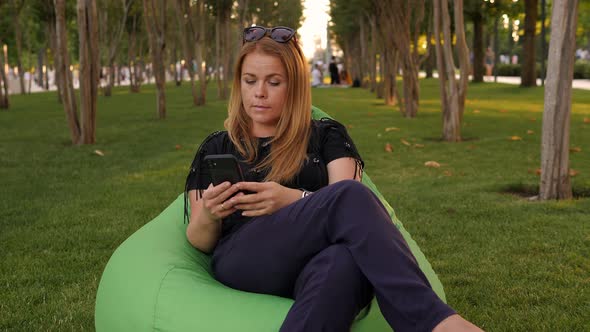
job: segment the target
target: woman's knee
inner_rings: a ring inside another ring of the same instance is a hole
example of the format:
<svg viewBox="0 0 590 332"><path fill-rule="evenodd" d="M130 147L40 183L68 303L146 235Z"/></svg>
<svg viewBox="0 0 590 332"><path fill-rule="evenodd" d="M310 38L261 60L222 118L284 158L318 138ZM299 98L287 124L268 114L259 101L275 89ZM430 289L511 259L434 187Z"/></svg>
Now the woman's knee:
<svg viewBox="0 0 590 332"><path fill-rule="evenodd" d="M339 200L343 200L346 202L342 202L344 206L348 206L347 202L350 201L351 205L357 208L365 203L371 204L375 203L375 196L371 190L362 183L358 181L354 180L342 180L332 184L334 192L336 193L335 198L336 196Z"/></svg>
<svg viewBox="0 0 590 332"><path fill-rule="evenodd" d="M350 272L348 273L360 272L360 271L352 255L347 247L343 245L339 244L335 244L328 247L321 251L318 255L321 255L329 260L329 264L336 270L339 272Z"/></svg>
<svg viewBox="0 0 590 332"><path fill-rule="evenodd" d="M332 185L335 190L342 192L349 193L353 193L359 195L370 195L372 194L371 190L362 183L356 180L349 179L343 180L336 182Z"/></svg>

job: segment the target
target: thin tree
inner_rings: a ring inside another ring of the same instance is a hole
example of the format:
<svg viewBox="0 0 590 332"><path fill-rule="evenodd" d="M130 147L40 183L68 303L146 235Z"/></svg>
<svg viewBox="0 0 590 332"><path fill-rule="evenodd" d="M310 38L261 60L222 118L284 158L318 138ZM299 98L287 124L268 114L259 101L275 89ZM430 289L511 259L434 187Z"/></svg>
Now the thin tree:
<svg viewBox="0 0 590 332"><path fill-rule="evenodd" d="M20 87L20 94L26 94L24 79L24 73L22 63L22 42L23 38L22 25L22 11L25 5L25 1L19 0L12 0L11 4L13 12L12 22L13 24L15 41L16 47L16 51L17 57L16 57L18 72Z"/></svg>
<svg viewBox="0 0 590 332"><path fill-rule="evenodd" d="M8 82L5 71L5 65L3 59L3 58L0 54L0 108L5 109L9 109L9 101L8 86ZM4 45L1 38L0 39L0 45Z"/></svg>
<svg viewBox="0 0 590 332"><path fill-rule="evenodd" d="M523 51L521 77L521 87L532 87L536 86L536 50L535 46L536 30L538 11L537 9L538 5L538 0L524 0L525 8L525 14L524 30Z"/></svg>
<svg viewBox="0 0 590 332"><path fill-rule="evenodd" d="M141 85L143 81L143 72L142 67L140 64L140 57L143 56L143 41L141 37L142 30L141 29L142 25L140 21L142 18L142 5L135 1L130 9L130 12L126 26L128 37L128 57L129 79L130 83L129 87L131 93L139 93Z"/></svg>
<svg viewBox="0 0 590 332"><path fill-rule="evenodd" d="M165 119L166 115L165 77L165 64L164 57L165 53L166 21L166 10L167 6L165 0L143 0L144 16L145 25L148 33L152 62L152 71L155 75L156 81L157 112L160 119Z"/></svg>
<svg viewBox="0 0 590 332"><path fill-rule="evenodd" d="M227 99L229 95L228 79L232 41L231 34L231 15L233 2L228 0L221 0L216 3L216 29L215 33L216 45L216 65L218 93L218 99Z"/></svg>
<svg viewBox="0 0 590 332"><path fill-rule="evenodd" d="M402 69L404 96L404 101L402 111L405 117L411 118L416 117L418 111L419 101L418 60L414 56L412 51L411 34L412 28L410 22L414 18L414 25L419 27L423 17L424 5L424 0L412 1L381 1L375 0L374 3L380 14L380 23L379 27L382 31L383 42L392 46L399 54L399 64ZM388 56L384 58L390 61L394 61L395 57ZM391 47L384 48L387 52Z"/></svg>
<svg viewBox="0 0 590 332"><path fill-rule="evenodd" d="M78 117L77 104L72 82L72 78L69 72L69 60L67 42L66 20L65 17L66 12L65 5L65 0L54 0L54 4L56 20L56 45L57 51L55 54L56 60L56 74L62 83L62 88L60 92L70 131L72 144L76 144L80 141L81 133Z"/></svg>
<svg viewBox="0 0 590 332"><path fill-rule="evenodd" d="M572 190L569 173L569 135L572 85L575 54L578 0L554 0L551 21L551 30L544 101L543 128L541 152L541 174L539 198L543 200L554 199L567 199L572 198Z"/></svg>
<svg viewBox="0 0 590 332"><path fill-rule="evenodd" d="M107 62L109 70L107 84L104 90L104 96L111 96L114 83L116 70L115 65L115 60L119 51L122 37L131 5L133 4L134 0L120 0L120 6L116 6L112 1L106 3L107 7L101 21L102 21L101 25L106 31L102 34L105 38L105 44L107 47Z"/></svg>
<svg viewBox="0 0 590 332"><path fill-rule="evenodd" d="M77 17L79 34L80 84L80 104L81 126L81 139L80 144L94 144L95 142L97 101L100 64L99 56L98 33L98 19L97 15L96 2L92 0L78 0L77 7Z"/></svg>
<svg viewBox="0 0 590 332"><path fill-rule="evenodd" d="M194 62L196 62L195 55L194 40L193 38L195 34L194 32L195 28L193 24L192 11L188 1L184 0L175 0L175 5L177 16L177 20L179 23L181 42L185 60L186 67L189 77L193 99L193 105L198 106L204 103L201 99L196 87L195 78L195 71Z"/></svg>
<svg viewBox="0 0 590 332"><path fill-rule="evenodd" d="M457 81L455 74L456 68L453 56L451 30L451 22L449 13L447 0L434 0L434 21L437 61L437 65L439 76L441 101L443 120L443 140L453 142L461 141L461 123L463 114L466 95L469 70L468 56L469 52L467 46L465 38L463 11L463 0L454 0L454 20L456 44L456 51L458 55L460 77Z"/></svg>
<svg viewBox="0 0 590 332"><path fill-rule="evenodd" d="M473 61L472 66L473 82L483 82L485 69L484 67L485 49L483 42L485 19L484 13L482 7L486 4L482 1L478 0L472 0L467 2L466 6L465 15L473 22L473 38L472 42L473 52Z"/></svg>

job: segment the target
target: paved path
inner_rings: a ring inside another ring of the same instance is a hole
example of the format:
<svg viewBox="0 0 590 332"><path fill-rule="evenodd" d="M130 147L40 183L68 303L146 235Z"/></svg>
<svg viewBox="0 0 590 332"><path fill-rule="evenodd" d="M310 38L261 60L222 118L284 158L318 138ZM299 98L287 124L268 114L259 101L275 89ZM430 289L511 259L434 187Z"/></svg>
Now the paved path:
<svg viewBox="0 0 590 332"><path fill-rule="evenodd" d="M574 79L572 83L572 88L579 89L590 90L590 79ZM498 76L497 81L499 83L516 85L520 85L521 79L520 77ZM484 76L484 82L494 82L494 76ZM541 79L537 79L537 85L541 87ZM419 77L425 77L425 73L421 72ZM433 77L438 78L438 74L434 73Z"/></svg>
<svg viewBox="0 0 590 332"><path fill-rule="evenodd" d="M572 88L579 89L590 90L590 79L574 79L572 83ZM521 80L520 77L502 77L498 76L498 83L502 83L519 85ZM485 82L494 82L494 76L485 76L484 79ZM537 79L537 85L541 87L541 79Z"/></svg>
<svg viewBox="0 0 590 332"><path fill-rule="evenodd" d="M590 90L590 79L574 79L572 83L572 88L579 89ZM521 84L520 83L520 77L514 77L498 76L498 83L517 85ZM20 87L17 80L11 80L10 84L9 94L14 94L15 90L19 91ZM47 91L42 88L38 86L33 82L31 82L31 93ZM494 82L494 76L484 76L484 82ZM56 90L55 85L51 85L49 90L53 91ZM122 85L129 85L129 81L121 81ZM541 80L539 78L536 85L541 86ZM29 88L28 81L25 84L27 91ZM425 73L421 72L419 77L424 77ZM438 77L437 73L434 73L434 77ZM77 88L77 84L75 84L75 88Z"/></svg>

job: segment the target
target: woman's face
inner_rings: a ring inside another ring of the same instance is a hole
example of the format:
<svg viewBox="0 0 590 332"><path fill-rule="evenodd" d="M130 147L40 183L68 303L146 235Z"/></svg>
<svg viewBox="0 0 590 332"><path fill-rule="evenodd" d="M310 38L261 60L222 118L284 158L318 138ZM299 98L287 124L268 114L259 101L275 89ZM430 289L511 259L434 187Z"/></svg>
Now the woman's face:
<svg viewBox="0 0 590 332"><path fill-rule="evenodd" d="M274 136L276 125L279 119L287 97L287 86L288 82L285 68L278 57L256 51L245 56L242 66L241 77L241 87L242 103L247 115L252 121L252 130L251 134L257 137L263 137Z"/></svg>

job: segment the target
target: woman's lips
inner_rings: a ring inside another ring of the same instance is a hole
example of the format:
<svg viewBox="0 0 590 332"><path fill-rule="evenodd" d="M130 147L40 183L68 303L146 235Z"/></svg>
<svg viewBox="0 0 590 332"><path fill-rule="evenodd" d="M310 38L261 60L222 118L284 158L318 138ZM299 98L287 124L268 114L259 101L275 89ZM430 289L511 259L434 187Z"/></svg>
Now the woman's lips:
<svg viewBox="0 0 590 332"><path fill-rule="evenodd" d="M256 105L252 106L254 110L258 110L261 111L269 109L271 107L260 105Z"/></svg>

